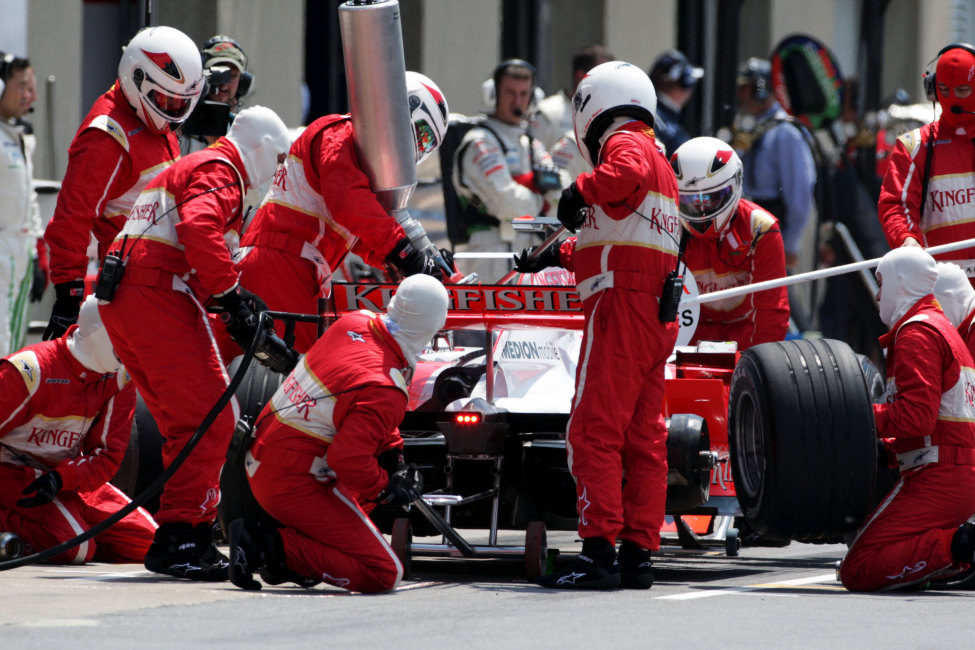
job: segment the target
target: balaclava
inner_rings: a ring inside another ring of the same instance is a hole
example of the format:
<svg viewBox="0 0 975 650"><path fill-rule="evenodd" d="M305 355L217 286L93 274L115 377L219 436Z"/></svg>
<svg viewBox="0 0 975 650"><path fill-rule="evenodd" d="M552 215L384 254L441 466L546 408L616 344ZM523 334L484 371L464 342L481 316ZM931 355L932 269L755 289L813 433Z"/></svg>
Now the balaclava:
<svg viewBox="0 0 975 650"><path fill-rule="evenodd" d="M906 246L892 250L883 256L877 268L877 275L881 281L879 308L880 318L889 328L896 324L918 300L933 292L938 276L937 266L933 258L920 247Z"/></svg>

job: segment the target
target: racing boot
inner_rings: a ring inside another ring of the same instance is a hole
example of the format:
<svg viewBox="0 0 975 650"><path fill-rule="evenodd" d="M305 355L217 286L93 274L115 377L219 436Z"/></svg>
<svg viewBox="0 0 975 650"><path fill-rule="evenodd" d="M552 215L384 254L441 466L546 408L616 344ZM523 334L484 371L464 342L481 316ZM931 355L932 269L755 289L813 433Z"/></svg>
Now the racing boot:
<svg viewBox="0 0 975 650"><path fill-rule="evenodd" d="M620 570L613 544L601 537L583 539L582 551L574 562L560 572L554 572L540 578L539 584L544 587L558 589L601 590L619 588L621 584Z"/></svg>
<svg viewBox="0 0 975 650"><path fill-rule="evenodd" d="M216 567L222 567L229 570L229 559L218 549L215 539L214 523L205 522L195 525L194 532L197 536L199 546L202 550L201 560L206 563Z"/></svg>
<svg viewBox="0 0 975 650"><path fill-rule="evenodd" d="M262 580L269 585L279 585L286 582L292 582L303 588L312 588L321 581L298 574L286 566L286 559L283 542L277 528L264 522L260 522L261 538L263 542L262 555L264 562L259 571Z"/></svg>
<svg viewBox="0 0 975 650"><path fill-rule="evenodd" d="M975 564L975 523L970 522L966 522L957 529L952 538L950 547L952 557L956 562L970 564Z"/></svg>
<svg viewBox="0 0 975 650"><path fill-rule="evenodd" d="M620 573L621 587L631 589L648 589L652 586L654 578L652 567L651 550L641 548L638 544L624 539L621 543L618 558Z"/></svg>
<svg viewBox="0 0 975 650"><path fill-rule="evenodd" d="M214 563L204 559L204 555L209 549L209 545L201 544L200 535L191 523L180 522L169 522L160 525L148 550L144 560L144 567L152 572L199 581L224 581L228 579L228 563L225 558L222 563ZM218 556L223 556L214 548Z"/></svg>
<svg viewBox="0 0 975 650"><path fill-rule="evenodd" d="M260 590L262 585L253 578L253 574L262 563L262 556L261 551L248 524L244 518L238 518L229 523L228 531L230 539L230 554L229 579L235 585L246 590Z"/></svg>

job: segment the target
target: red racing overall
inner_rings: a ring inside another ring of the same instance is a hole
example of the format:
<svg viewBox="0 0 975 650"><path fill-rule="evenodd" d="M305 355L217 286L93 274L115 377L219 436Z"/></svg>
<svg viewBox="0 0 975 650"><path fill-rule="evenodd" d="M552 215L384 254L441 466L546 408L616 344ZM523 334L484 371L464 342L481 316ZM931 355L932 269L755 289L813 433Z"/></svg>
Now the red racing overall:
<svg viewBox="0 0 975 650"><path fill-rule="evenodd" d="M366 263L378 268L384 268L386 257L406 233L380 204L357 158L352 123L348 116L331 115L320 118L310 125L294 143L284 164L277 169L271 189L241 241L241 284L266 299L270 310L318 314L317 299L326 295L330 288L331 274L350 250L363 258ZM295 350L306 352L317 338L317 326L299 323L296 328ZM277 332L284 332L283 323L276 322Z"/></svg>
<svg viewBox="0 0 975 650"><path fill-rule="evenodd" d="M367 514L388 482L388 473L379 466L375 457L387 450L403 446L398 427L407 405L409 365L379 315L363 311L344 315L331 326L286 379L260 416L255 442L248 453L246 466L252 491L263 508L280 523L287 567L296 573L354 591L374 593L393 589L402 577L402 566Z"/></svg>
<svg viewBox="0 0 975 650"><path fill-rule="evenodd" d="M97 238L99 259L103 258L113 240L123 226L131 208L141 192L151 180L179 157L178 140L172 132L157 136L146 128L117 83L98 99L80 126L69 149L69 159L55 211L45 232L45 240L50 250L50 273L52 282L59 283L85 279L88 262L87 252L91 234Z"/></svg>
<svg viewBox="0 0 975 650"><path fill-rule="evenodd" d="M237 148L223 137L215 145L185 157L153 181L140 196L114 246L124 246L127 267L114 301L99 307L102 319L120 360L124 363L164 437L163 462L168 466L230 383L203 302L235 288L238 278L225 239L239 230L244 183L238 171L244 169ZM193 452L164 487L156 519L159 523L182 522L198 524L214 520L219 499L218 476L239 413L236 399L230 400Z"/></svg>
<svg viewBox="0 0 975 650"><path fill-rule="evenodd" d="M896 455L902 478L868 518L842 563L839 576L844 586L853 591L872 591L905 587L952 575L966 568L952 560L950 544L956 530L975 510L975 363L954 328L930 295L917 302L880 342L887 350L888 402L874 406L878 435L886 440L888 449Z"/></svg>
<svg viewBox="0 0 975 650"><path fill-rule="evenodd" d="M685 252L685 260L702 294L783 277L786 273L784 248L778 222L774 217L755 203L741 199L728 229L717 237L689 237ZM701 304L700 317L692 343L703 341L737 341L739 351L764 342L784 340L788 328L789 308L787 289L783 287Z"/></svg>
<svg viewBox="0 0 975 650"><path fill-rule="evenodd" d="M609 136L601 148L599 165L592 172L578 177L575 184L591 211L576 240L569 238L560 251L564 267L574 271L585 314L585 327L576 379L576 391L567 431L568 465L577 485L579 528L581 538L603 537L613 545L618 536L650 550L658 549L666 496L666 429L661 410L664 390L664 365L676 342L677 324L659 322L659 302L666 274L675 269L679 235L677 183L672 169L655 144L652 129L639 122L628 122Z"/></svg>
<svg viewBox="0 0 975 650"><path fill-rule="evenodd" d="M0 446L0 530L16 532L34 552L55 546L87 530L129 503L129 498L108 482L118 469L129 443L136 392L123 371L102 375L85 368L69 351L66 341L78 327L73 325L63 337L31 345L0 361ZM94 559L107 562L140 562L152 540L156 526L150 515L141 507L98 536L50 559L55 563L82 563ZM26 485L44 472L56 470L64 483L52 502L28 509L15 505Z"/></svg>

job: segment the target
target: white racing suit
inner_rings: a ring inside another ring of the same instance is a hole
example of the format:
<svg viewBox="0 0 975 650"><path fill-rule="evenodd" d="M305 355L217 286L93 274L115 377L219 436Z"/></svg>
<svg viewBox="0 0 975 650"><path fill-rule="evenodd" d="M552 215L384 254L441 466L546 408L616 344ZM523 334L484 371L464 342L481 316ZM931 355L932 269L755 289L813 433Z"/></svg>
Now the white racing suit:
<svg viewBox="0 0 975 650"><path fill-rule="evenodd" d="M26 328L28 300L33 277L31 261L31 254L41 229L36 193L32 190L32 157L34 146L34 136L25 134L23 126L0 120L0 357L20 348Z"/></svg>
<svg viewBox="0 0 975 650"><path fill-rule="evenodd" d="M466 245L457 249L469 252L501 252L517 250L532 244L528 234L517 235L510 224L515 218L527 215L538 216L551 213L562 191L571 181L564 172L559 172L561 187L544 193L538 191L533 182L532 156L536 165L554 166L551 158L537 138L529 141L523 124L509 124L492 117L483 118L484 127L474 127L464 137L458 149L452 176L455 189L462 202L471 204L486 217L482 222L468 225L469 240ZM460 270L466 274L476 272L484 284L497 281L514 266L510 259L496 260L462 261Z"/></svg>

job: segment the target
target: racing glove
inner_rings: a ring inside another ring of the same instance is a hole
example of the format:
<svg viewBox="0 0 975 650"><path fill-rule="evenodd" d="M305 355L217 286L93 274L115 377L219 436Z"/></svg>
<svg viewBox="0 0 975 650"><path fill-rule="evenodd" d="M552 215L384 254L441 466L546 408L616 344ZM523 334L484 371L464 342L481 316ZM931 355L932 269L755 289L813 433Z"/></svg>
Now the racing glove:
<svg viewBox="0 0 975 650"><path fill-rule="evenodd" d="M395 447L382 452L376 457L379 466L391 475L400 469L406 466L403 453L403 448Z"/></svg>
<svg viewBox="0 0 975 650"><path fill-rule="evenodd" d="M258 332L258 312L267 310L266 304L256 295L239 286L216 298L224 311L222 318L231 337L239 345L246 350Z"/></svg>
<svg viewBox="0 0 975 650"><path fill-rule="evenodd" d="M60 475L57 471L52 471L44 474L32 481L21 493L27 495L34 494L18 500L17 506L25 508L31 508L43 505L51 502L60 491L63 485L62 479Z"/></svg>
<svg viewBox="0 0 975 650"><path fill-rule="evenodd" d="M553 244L533 258L532 256L539 247L533 246L525 248L518 254L514 258L515 266L515 270L521 273L536 273L548 267L561 267L560 248L558 244Z"/></svg>
<svg viewBox="0 0 975 650"><path fill-rule="evenodd" d="M419 498L422 493L422 477L414 464L402 465L394 472L390 474L388 486L379 494L378 501L381 505L406 506Z"/></svg>
<svg viewBox="0 0 975 650"><path fill-rule="evenodd" d="M431 275L439 280L443 281L443 273L432 257L418 250L408 238L405 237L398 241L386 258L387 264L394 268L403 277L419 274Z"/></svg>
<svg viewBox="0 0 975 650"><path fill-rule="evenodd" d="M558 204L557 215L558 220L571 232L575 233L578 228L581 227L585 220L587 215L584 210L588 206L578 189L574 181L570 186L563 190Z"/></svg>
<svg viewBox="0 0 975 650"><path fill-rule="evenodd" d="M72 324L77 322L84 291L84 282L80 280L54 284L56 297L49 323L43 335L43 340L51 340L62 336Z"/></svg>

